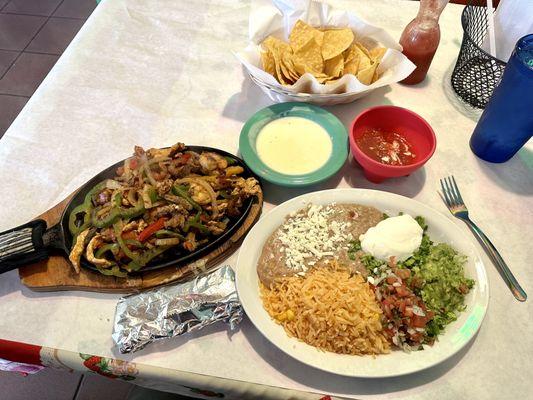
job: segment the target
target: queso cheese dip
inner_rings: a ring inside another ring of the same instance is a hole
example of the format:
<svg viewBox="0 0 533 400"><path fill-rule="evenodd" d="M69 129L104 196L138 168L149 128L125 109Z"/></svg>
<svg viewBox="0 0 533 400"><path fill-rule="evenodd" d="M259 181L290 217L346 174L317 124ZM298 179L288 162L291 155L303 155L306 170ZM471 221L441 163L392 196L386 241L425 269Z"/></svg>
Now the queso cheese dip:
<svg viewBox="0 0 533 400"><path fill-rule="evenodd" d="M273 170L286 175L299 175L312 172L323 166L329 158L332 152L332 142L326 130L316 122L300 117L284 117L272 121L263 127L256 138L256 150L261 161Z"/></svg>

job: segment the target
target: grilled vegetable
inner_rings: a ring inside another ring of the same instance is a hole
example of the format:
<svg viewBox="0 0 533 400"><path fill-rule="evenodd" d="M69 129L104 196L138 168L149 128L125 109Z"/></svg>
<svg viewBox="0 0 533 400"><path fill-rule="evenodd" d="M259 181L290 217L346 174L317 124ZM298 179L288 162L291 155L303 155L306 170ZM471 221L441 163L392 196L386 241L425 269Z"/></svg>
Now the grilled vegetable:
<svg viewBox="0 0 533 400"><path fill-rule="evenodd" d="M245 199L258 194L259 184L253 177L245 179L239 175L245 171L215 152L196 152L188 150L183 144L179 143L170 148L145 150L136 145L133 157L128 159L117 169L115 178L98 183L88 192L82 204L77 205L70 214L68 224L74 240L70 258L77 269L80 265L82 257L94 265L102 274L123 277L129 272L138 271L170 248L178 248L176 251L191 252L226 231L231 217L239 217ZM83 238L76 240L82 232Z"/></svg>

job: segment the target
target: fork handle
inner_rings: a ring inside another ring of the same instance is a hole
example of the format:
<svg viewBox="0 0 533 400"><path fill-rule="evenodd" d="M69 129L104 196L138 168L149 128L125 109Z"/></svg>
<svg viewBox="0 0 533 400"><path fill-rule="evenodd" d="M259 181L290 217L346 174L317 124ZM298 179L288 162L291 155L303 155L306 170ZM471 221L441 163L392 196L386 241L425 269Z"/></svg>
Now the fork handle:
<svg viewBox="0 0 533 400"><path fill-rule="evenodd" d="M475 223L469 219L463 219L472 231L495 265L498 271L504 280L516 299L523 302L527 299L527 295L518 282L501 256L496 248L489 239Z"/></svg>

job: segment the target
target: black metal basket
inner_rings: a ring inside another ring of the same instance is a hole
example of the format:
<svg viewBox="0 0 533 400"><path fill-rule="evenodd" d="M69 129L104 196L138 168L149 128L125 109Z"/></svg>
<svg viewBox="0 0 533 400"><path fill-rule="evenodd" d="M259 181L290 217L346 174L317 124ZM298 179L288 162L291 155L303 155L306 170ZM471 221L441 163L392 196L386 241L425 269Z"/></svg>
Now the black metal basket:
<svg viewBox="0 0 533 400"><path fill-rule="evenodd" d="M502 76L506 63L492 56L481 48L487 34L488 26L488 10L483 1L473 0L464 9L462 13L463 40L457 61L451 79L453 88L459 97L473 106L479 108L485 107Z"/></svg>

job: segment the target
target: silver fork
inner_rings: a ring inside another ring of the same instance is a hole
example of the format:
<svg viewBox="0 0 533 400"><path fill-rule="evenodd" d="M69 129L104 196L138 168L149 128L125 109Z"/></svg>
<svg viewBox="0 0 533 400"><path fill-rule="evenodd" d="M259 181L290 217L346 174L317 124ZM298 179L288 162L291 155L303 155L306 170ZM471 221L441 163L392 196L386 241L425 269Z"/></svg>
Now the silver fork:
<svg viewBox="0 0 533 400"><path fill-rule="evenodd" d="M527 299L527 295L519 284L507 265L495 247L489 239L473 221L469 217L468 210L462 198L454 177L452 176L440 180L443 194L442 198L450 211L454 216L464 221L474 234L493 262L497 269L516 299L523 302Z"/></svg>

